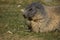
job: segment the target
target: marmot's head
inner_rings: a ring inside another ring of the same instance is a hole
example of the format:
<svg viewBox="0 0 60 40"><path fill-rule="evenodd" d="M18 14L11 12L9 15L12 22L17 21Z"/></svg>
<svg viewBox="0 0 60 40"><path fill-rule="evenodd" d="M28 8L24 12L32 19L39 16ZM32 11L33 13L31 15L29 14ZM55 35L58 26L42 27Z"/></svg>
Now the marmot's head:
<svg viewBox="0 0 60 40"><path fill-rule="evenodd" d="M43 5L39 3L33 3L29 5L25 8L23 16L25 16L23 17L29 19L27 20L32 20L32 19L36 14L44 16L46 15L45 12Z"/></svg>

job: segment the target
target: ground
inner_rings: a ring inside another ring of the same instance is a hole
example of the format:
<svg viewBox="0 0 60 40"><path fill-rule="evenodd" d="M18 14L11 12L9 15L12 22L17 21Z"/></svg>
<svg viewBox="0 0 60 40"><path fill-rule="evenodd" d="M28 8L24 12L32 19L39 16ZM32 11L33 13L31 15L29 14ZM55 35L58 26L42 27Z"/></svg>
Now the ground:
<svg viewBox="0 0 60 40"><path fill-rule="evenodd" d="M0 0L0 40L60 40L60 32L55 31L57 32L44 33L39 33L29 32L28 28L27 30L27 25L25 24L25 20L22 15L22 12L25 6L33 1L35 1L35 2L40 0L27 0L29 1L25 0Z"/></svg>

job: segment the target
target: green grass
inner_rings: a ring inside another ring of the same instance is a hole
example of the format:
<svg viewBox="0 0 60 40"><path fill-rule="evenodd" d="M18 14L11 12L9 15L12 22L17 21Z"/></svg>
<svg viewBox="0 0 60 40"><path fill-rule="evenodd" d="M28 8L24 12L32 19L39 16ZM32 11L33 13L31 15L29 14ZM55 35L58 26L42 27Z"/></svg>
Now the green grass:
<svg viewBox="0 0 60 40"><path fill-rule="evenodd" d="M27 25L25 24L25 19L23 18L23 16L22 16L23 13L21 12L21 9L23 9L26 5L32 2L36 2L37 1L38 2L39 0L21 0L21 1L20 0L3 0L4 1L0 0L0 40L20 40L20 37L23 40L23 37L25 40L29 40L29 38L32 39L33 38L34 39L36 38L38 40L39 39L40 40L40 38L42 38L41 40L60 40L60 35L59 32L50 32L50 33L34 33L34 32L29 32L29 30L27 29ZM21 5L19 8L18 5ZM34 36L32 38L29 37ZM10 32L11 32L11 33ZM16 38L16 39L15 39ZM28 39L27 39L28 38Z"/></svg>
<svg viewBox="0 0 60 40"><path fill-rule="evenodd" d="M60 5L60 1L58 0L48 0L50 1L46 0L48 1L42 0L41 1L41 3L45 4L43 5L54 6L59 6Z"/></svg>

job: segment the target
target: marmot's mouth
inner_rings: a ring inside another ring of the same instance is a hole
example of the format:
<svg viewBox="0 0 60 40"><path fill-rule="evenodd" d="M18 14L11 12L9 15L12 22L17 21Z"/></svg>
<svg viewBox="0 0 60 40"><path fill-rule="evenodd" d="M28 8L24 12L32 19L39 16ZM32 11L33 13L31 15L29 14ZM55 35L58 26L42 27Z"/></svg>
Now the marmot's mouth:
<svg viewBox="0 0 60 40"><path fill-rule="evenodd" d="M28 20L31 21L32 19L33 18L29 17Z"/></svg>

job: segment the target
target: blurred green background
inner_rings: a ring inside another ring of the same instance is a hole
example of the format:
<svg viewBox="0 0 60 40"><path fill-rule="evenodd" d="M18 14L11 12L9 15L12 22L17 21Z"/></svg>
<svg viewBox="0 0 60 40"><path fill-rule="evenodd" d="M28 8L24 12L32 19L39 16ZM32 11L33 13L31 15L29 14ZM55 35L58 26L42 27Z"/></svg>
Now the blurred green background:
<svg viewBox="0 0 60 40"><path fill-rule="evenodd" d="M23 10L26 6L27 5L33 2L40 2L45 5L52 6L56 5L54 6L59 5L60 5L60 0L0 0L0 40L60 40L60 33L59 32L55 32L43 33L39 33L29 32L28 28L27 30L27 25L25 24L25 20L22 15L24 13L22 12Z"/></svg>

